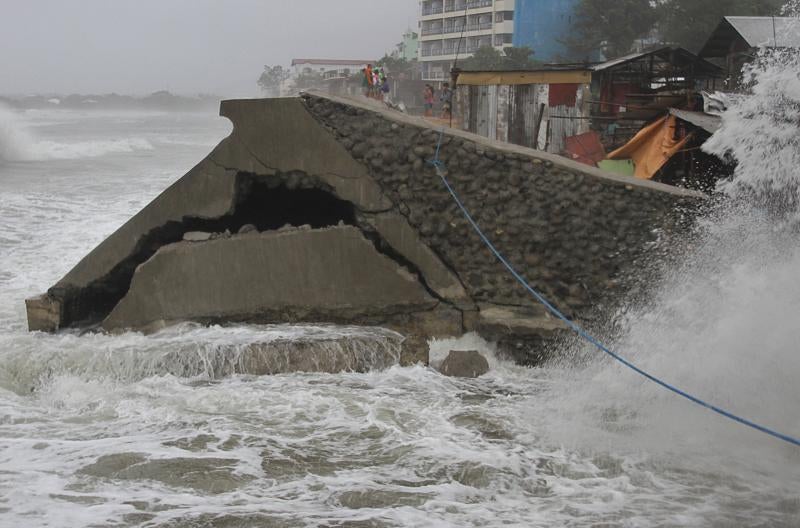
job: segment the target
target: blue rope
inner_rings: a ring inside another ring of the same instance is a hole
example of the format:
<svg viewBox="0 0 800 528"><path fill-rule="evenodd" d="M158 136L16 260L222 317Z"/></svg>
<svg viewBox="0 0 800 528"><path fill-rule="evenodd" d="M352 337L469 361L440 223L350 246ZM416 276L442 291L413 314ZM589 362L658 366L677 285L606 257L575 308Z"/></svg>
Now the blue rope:
<svg viewBox="0 0 800 528"><path fill-rule="evenodd" d="M800 439L779 432L736 415L724 409L709 403L660 379L645 371L613 351L577 324L568 318L525 280L496 248L486 236L472 217L448 181L443 171L445 164L438 158L443 139L444 129L441 129L434 159L428 161L435 169L450 194L468 221L485 244L495 256L525 289L529 292L550 312L563 322L579 336L606 354L635 372L666 389L696 404L736 422L796 446L800 446Z"/></svg>

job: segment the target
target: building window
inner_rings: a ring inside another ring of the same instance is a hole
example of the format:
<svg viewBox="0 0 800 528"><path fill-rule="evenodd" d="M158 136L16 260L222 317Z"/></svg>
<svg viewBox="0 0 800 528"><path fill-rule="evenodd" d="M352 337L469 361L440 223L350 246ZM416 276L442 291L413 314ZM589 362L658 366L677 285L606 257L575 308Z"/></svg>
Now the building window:
<svg viewBox="0 0 800 528"><path fill-rule="evenodd" d="M511 34L497 34L494 38L494 46L500 46L512 43L512 39L513 35Z"/></svg>
<svg viewBox="0 0 800 528"><path fill-rule="evenodd" d="M514 18L514 11L498 11L495 16L495 21L499 23L506 21L512 21Z"/></svg>

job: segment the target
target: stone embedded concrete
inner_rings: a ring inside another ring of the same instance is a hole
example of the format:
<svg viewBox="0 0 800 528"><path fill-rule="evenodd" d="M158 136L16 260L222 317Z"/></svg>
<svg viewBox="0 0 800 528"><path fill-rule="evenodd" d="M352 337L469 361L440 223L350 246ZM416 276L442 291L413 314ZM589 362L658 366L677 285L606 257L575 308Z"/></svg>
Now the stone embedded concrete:
<svg viewBox="0 0 800 528"><path fill-rule="evenodd" d="M669 237L682 232L703 195L661 184L617 176L546 153L482 138L465 132L446 129L438 156L445 164L449 181L489 238L520 273L568 315L583 318L597 317L598 307L609 307L631 286L630 275L643 257L651 259L667 248ZM469 297L477 303L529 307L535 305L530 296L495 258L469 225L428 161L433 159L441 133L424 120L383 110L371 104L309 94L304 99L309 111L359 160L416 232L423 243L457 274Z"/></svg>
<svg viewBox="0 0 800 528"><path fill-rule="evenodd" d="M310 95L299 98L223 102L220 113L233 121L233 131L199 164L89 254L44 296L28 300L29 328L47 330L103 323L105 328L155 328L178 321L324 322L386 326L407 335L402 354L407 360L426 360L426 339L474 330L497 342L520 362L534 364L546 358L549 343L562 337L564 328L547 317L488 251L466 222L430 165L440 133L429 124L369 102ZM458 131L446 131L440 154L450 181L483 229L514 266L568 314L585 320L611 308L635 281L632 274L643 257L654 259L668 251L668 241L688 224L701 195L658 184L610 175L566 159ZM352 206L349 228L257 232L255 219L239 218L243 201L256 183L288 191L314 189ZM215 232L207 241L180 242L189 231ZM300 269L326 294L313 296L308 283L298 280ZM337 254L339 269L319 267ZM249 223L246 234L230 236ZM324 278L335 281L324 289Z"/></svg>

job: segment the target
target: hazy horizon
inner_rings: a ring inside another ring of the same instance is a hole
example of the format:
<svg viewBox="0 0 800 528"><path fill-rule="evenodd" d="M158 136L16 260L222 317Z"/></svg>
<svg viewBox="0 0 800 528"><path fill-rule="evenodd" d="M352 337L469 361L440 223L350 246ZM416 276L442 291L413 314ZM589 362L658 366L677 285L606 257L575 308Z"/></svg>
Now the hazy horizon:
<svg viewBox="0 0 800 528"><path fill-rule="evenodd" d="M67 3L60 0L4 1L4 16L0 20L0 47L6 52L0 55L0 95L105 94L146 95L163 89L181 95L210 94L225 96L252 96L260 94L256 82L265 65L289 65L293 58L376 59L393 49L408 27L416 27L417 0L379 0L372 2L313 0L276 1L232 0L225 2L210 0L140 0L135 3L84 0L79 3Z"/></svg>

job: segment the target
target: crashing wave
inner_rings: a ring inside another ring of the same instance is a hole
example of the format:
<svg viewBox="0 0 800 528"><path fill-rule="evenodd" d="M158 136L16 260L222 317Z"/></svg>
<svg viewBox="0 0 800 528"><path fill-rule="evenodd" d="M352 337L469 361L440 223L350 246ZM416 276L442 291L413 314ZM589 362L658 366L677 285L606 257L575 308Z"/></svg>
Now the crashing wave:
<svg viewBox="0 0 800 528"><path fill-rule="evenodd" d="M0 107L0 161L13 162L43 161L50 160L66 160L86 158L96 158L111 154L128 153L153 150L153 145L144 138L129 138L106 140L96 140L68 143L40 140L36 139L20 115L7 108Z"/></svg>

